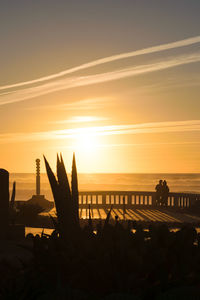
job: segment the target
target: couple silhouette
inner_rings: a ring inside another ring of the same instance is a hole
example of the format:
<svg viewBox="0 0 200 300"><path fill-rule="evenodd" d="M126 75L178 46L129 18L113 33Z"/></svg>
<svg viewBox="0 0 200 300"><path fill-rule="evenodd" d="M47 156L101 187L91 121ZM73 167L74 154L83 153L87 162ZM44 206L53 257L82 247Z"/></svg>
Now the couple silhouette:
<svg viewBox="0 0 200 300"><path fill-rule="evenodd" d="M164 180L159 180L159 182L156 186L155 188L156 192L156 204L159 205L167 206L168 204L169 187L168 186L166 180L162 181Z"/></svg>

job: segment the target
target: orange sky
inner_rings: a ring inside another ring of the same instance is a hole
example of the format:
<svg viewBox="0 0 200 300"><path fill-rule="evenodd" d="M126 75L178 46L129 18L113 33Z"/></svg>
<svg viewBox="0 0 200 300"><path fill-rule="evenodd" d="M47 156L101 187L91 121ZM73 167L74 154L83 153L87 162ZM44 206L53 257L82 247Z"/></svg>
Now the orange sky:
<svg viewBox="0 0 200 300"><path fill-rule="evenodd" d="M93 3L87 0L80 11L72 4L68 5L64 0L56 3L49 0L49 6L19 1L18 6L10 6L0 4L0 24L2 40L4 40L0 58L2 68L0 82L0 116L1 120L0 143L0 167L5 168L11 172L35 172L35 159L45 154L49 161L55 162L57 152L62 152L67 166L71 166L72 154L75 150L79 172L113 172L117 173L152 172L200 172L200 121L199 116L200 104L199 100L200 90L200 54L199 17L197 13L199 4L194 1L193 5L182 3L183 13L179 14L179 6L168 1L162 8L158 4L145 7L141 4L134 5L132 1L127 1L127 5L123 6L123 1L114 1L112 6ZM145 15L145 22L140 18Z"/></svg>

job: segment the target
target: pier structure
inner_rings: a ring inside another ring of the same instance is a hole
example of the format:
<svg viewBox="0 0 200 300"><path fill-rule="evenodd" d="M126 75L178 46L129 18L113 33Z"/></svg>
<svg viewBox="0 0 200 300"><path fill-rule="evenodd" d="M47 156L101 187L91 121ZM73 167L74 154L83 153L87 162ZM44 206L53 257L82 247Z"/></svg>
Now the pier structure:
<svg viewBox="0 0 200 300"><path fill-rule="evenodd" d="M158 207L156 200L156 193L148 191L80 191L79 194L79 208L87 208L89 204L94 208L109 208L112 204L114 208L122 208L123 210L124 204L128 208L139 206L147 207L148 206L154 207ZM188 193L169 193L167 203L167 207L182 208L188 208L194 205L200 200L200 194Z"/></svg>
<svg viewBox="0 0 200 300"><path fill-rule="evenodd" d="M121 220L127 220L144 222L157 222L166 223L170 226L178 228L181 223L190 223L198 227L200 226L200 216L197 211L200 211L200 194L191 193L169 193L168 198L167 205L161 205L156 202L156 192L146 191L81 191L79 194L79 215L81 220L89 218L89 210L93 219L105 219L109 210L112 206L111 216L111 220L115 220L116 216Z"/></svg>

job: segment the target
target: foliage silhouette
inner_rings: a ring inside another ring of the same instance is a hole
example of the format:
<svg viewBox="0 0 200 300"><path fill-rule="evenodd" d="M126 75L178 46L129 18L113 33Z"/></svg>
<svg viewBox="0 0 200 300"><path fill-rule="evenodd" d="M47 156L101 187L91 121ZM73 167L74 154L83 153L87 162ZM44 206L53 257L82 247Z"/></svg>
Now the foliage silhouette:
<svg viewBox="0 0 200 300"><path fill-rule="evenodd" d="M13 209L15 204L16 189L16 182L13 182L13 186L12 193L10 201L10 205L11 209Z"/></svg>
<svg viewBox="0 0 200 300"><path fill-rule="evenodd" d="M28 234L25 245L21 246L32 253L32 259L27 262L22 261L18 270L12 264L0 263L0 299L72 299L83 300L96 299L100 300L111 299L135 299L139 300L154 299L200 299L199 285L200 281L200 235L190 224L184 224L181 229L176 232L170 231L166 225L151 224L147 232L140 224L136 222L121 223L119 219L115 217L115 224L111 225L110 221L112 208L107 212L107 216L103 226L101 219L95 228L92 218L90 204L89 208L89 219L87 224L84 228L80 228L78 210L78 184L75 157L73 155L71 189L69 184L62 156L57 156L57 178L55 177L45 157L46 169L54 197L58 219L50 216L55 228L51 235L45 234L43 230L41 236Z"/></svg>
<svg viewBox="0 0 200 300"><path fill-rule="evenodd" d="M80 232L79 215L78 190L77 170L76 168L75 155L73 155L72 170L72 175L71 190L70 188L68 179L63 159L61 154L60 157L57 154L57 180L53 173L48 162L44 156L46 169L50 184L54 199L56 210L60 237L65 239L72 240L78 238Z"/></svg>

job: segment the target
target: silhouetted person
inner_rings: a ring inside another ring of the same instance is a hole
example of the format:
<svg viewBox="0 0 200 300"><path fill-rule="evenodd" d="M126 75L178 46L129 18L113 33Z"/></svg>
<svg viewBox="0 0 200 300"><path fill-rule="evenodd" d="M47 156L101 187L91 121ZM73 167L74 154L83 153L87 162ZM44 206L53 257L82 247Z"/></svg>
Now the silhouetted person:
<svg viewBox="0 0 200 300"><path fill-rule="evenodd" d="M162 205L167 206L168 202L169 188L167 184L166 180L163 181L162 190L162 201L161 199Z"/></svg>
<svg viewBox="0 0 200 300"><path fill-rule="evenodd" d="M155 188L156 192L156 203L160 205L161 203L162 197L163 191L162 193L163 189L162 191L163 185L163 181L161 180L159 180L159 182L156 186Z"/></svg>

